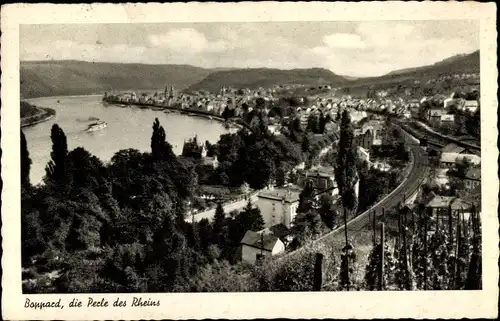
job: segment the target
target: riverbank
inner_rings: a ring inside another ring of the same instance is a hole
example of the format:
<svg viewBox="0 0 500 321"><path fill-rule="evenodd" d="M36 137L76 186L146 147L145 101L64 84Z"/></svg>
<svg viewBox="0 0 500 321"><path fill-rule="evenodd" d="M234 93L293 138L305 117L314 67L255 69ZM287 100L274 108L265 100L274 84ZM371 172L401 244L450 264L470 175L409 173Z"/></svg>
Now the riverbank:
<svg viewBox="0 0 500 321"><path fill-rule="evenodd" d="M35 106L39 111L37 114L32 116L21 118L20 122L21 124L21 128L32 126L47 121L51 119L56 116L55 115L56 113L54 109L46 107L39 107Z"/></svg>
<svg viewBox="0 0 500 321"><path fill-rule="evenodd" d="M189 116L193 116L207 119L211 120L215 120L224 123L228 123L225 119L221 117L209 112L196 109L188 108L182 108L171 106L152 104L136 102L132 103L124 103L119 101L115 101L103 100L103 102L117 106L127 107L131 106L141 108L146 108L157 111L169 112L173 112ZM232 121L231 123L237 128L241 128L244 126L236 122Z"/></svg>

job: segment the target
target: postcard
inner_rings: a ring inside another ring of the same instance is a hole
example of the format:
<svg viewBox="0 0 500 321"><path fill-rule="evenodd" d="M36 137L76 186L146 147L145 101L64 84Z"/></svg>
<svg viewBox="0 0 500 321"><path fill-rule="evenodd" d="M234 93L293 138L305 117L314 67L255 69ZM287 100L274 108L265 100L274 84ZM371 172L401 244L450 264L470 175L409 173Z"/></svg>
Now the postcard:
<svg viewBox="0 0 500 321"><path fill-rule="evenodd" d="M496 11L495 3L457 2L415 2L305 3L270 2L212 3L73 4L13 4L2 6L1 146L2 150L2 314L6 320L94 319L413 318L491 318L498 314L498 195Z"/></svg>

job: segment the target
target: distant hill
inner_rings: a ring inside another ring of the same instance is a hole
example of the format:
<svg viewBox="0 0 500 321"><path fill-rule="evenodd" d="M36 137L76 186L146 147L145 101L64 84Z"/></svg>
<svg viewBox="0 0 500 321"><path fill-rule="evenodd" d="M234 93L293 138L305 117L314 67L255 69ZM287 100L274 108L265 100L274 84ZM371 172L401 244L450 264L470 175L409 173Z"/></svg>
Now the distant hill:
<svg viewBox="0 0 500 321"><path fill-rule="evenodd" d="M474 52L469 54L460 54L450 57L438 62L431 65L424 66L404 69L393 71L382 77L392 76L397 75L429 73L433 75L441 74L445 73L464 72L479 72L480 54L478 50Z"/></svg>
<svg viewBox="0 0 500 321"><path fill-rule="evenodd" d="M349 81L353 81L359 79L360 77L351 76L347 75L338 75L343 78L344 78Z"/></svg>
<svg viewBox="0 0 500 321"><path fill-rule="evenodd" d="M212 70L186 65L160 65L90 62L67 60L65 61L24 61L20 62L21 97L26 98L45 96L89 94L100 94L104 91L138 89L150 89L155 90L163 88L168 84L173 85L180 90L198 82L209 74Z"/></svg>
<svg viewBox="0 0 500 321"><path fill-rule="evenodd" d="M56 61L22 61L20 65L21 93L21 98L29 98L45 96L89 94L101 94L105 91L134 89L139 90L160 90L167 85L174 85L177 89L190 91L205 90L217 92L224 86L233 86L239 88L251 88L266 87L278 84L301 84L311 86L329 84L339 87L347 87L362 92L369 88L375 88L397 84L405 84L418 80L423 81L444 74L471 72L479 73L479 50L470 54L457 55L431 65L394 71L388 74L378 77L357 78L337 75L329 70L320 68L283 70L263 68L245 69L221 68L207 69L186 65L161 65L88 62L72 60Z"/></svg>
<svg viewBox="0 0 500 321"><path fill-rule="evenodd" d="M234 69L222 71L217 71L210 74L199 82L191 86L186 90L190 91L205 90L212 92L217 92L224 86L232 86L238 88L250 88L254 89L260 87L266 87L274 85L296 84L313 85L331 84L335 85L343 83L347 80L339 76L328 70L320 68L302 69L294 69L288 70L261 68L253 68L251 69Z"/></svg>
<svg viewBox="0 0 500 321"><path fill-rule="evenodd" d="M480 73L480 57L479 50L475 52L468 54L454 56L430 65L393 71L385 75L377 77L369 77L352 80L344 86L351 94L364 94L369 89L387 89L393 87L399 87L403 88L414 87L422 87L422 85L414 85L414 81L420 81L423 85L428 80L435 79L442 75L449 75L459 73ZM460 80L452 82L451 86L453 87L455 83L459 85ZM418 95L422 94L418 89L414 92Z"/></svg>

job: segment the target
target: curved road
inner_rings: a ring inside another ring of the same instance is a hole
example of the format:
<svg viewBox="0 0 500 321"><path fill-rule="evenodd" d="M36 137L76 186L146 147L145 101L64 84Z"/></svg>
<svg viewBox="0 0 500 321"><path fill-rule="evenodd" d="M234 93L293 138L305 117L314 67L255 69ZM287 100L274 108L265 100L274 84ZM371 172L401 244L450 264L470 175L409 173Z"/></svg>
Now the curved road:
<svg viewBox="0 0 500 321"><path fill-rule="evenodd" d="M407 177L398 187L376 204L366 211L351 220L347 224L348 231L353 230L354 232L360 230L365 226L370 223L370 213L375 212L377 217L381 216L383 208L386 211L396 207L412 194L417 191L424 182L429 173L428 160L426 151L418 144L418 140L416 139L396 125L395 126L400 128L409 147L413 160L413 165ZM301 252L311 246L322 242L326 243L330 242L341 233L344 233L344 224L334 230L295 251L289 253L283 257L289 257Z"/></svg>

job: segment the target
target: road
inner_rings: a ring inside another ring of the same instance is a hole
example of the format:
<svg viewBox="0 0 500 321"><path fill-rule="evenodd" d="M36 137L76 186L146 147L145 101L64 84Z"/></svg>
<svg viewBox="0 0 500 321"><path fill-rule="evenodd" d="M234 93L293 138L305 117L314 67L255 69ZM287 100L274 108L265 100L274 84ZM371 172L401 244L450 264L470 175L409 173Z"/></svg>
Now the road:
<svg viewBox="0 0 500 321"><path fill-rule="evenodd" d="M248 199L242 199L237 201L224 204L223 205L224 212L228 215L231 211L238 210L243 208L247 205ZM215 208L209 210L195 214L194 217L194 222L198 222L203 219L212 220L215 214ZM249 195L253 205L257 200L257 196L260 190ZM190 215L184 219L185 221L190 223L193 221L193 217Z"/></svg>
<svg viewBox="0 0 500 321"><path fill-rule="evenodd" d="M419 145L418 141L406 132L402 131L404 138L408 144L413 161L410 171L407 177L398 187L376 204L369 209L351 220L346 224L350 235L360 230L368 224L370 224L371 213L376 213L377 218L381 216L383 210L387 211L396 207L408 197L416 192L424 182L429 173L428 161L427 154L423 148ZM327 243L332 242L334 238L345 231L344 224L334 230L295 251L292 252L282 257L287 257L295 255L304 251L308 248L319 243Z"/></svg>

